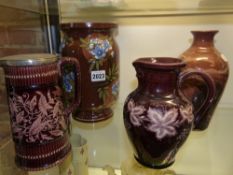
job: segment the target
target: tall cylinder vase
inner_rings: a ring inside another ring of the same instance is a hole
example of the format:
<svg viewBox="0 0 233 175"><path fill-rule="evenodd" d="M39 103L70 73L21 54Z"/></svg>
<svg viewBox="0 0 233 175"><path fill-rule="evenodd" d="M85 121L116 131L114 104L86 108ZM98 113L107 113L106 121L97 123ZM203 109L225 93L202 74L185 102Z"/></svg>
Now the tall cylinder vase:
<svg viewBox="0 0 233 175"><path fill-rule="evenodd" d="M82 79L81 80L82 95L81 96L81 104L80 106L73 115L74 119L84 122L95 122L108 119L114 114L111 108L118 96L119 82L119 50L116 42L114 38L115 32L117 28L117 25L113 23L77 23L69 24L62 24L62 30L66 41L62 50L62 56L71 56L76 57L79 62L80 62Z"/></svg>
<svg viewBox="0 0 233 175"><path fill-rule="evenodd" d="M209 74L213 79L215 83L216 89L216 94L214 100L210 103L213 103L209 107L198 113L200 115L195 117L194 129L199 130L203 130L207 128L209 124L214 113L214 111L220 100L224 90L226 84L228 79L229 71L228 63L225 57L215 48L214 41L214 37L218 32L219 31L215 30L210 31L192 31L193 36L193 40L192 45L180 56L185 61L187 65L184 70L191 68L198 70L201 70ZM202 80L197 77L193 77L188 80L184 84L183 88L186 96L189 96L193 103L195 110L199 107L205 97L207 93L207 89L205 85Z"/></svg>

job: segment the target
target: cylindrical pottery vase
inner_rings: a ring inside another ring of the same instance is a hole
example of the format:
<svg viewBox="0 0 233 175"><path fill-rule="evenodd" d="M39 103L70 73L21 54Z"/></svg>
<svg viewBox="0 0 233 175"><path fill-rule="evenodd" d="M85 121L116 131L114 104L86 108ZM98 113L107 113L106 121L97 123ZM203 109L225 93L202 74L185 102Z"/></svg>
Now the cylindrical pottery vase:
<svg viewBox="0 0 233 175"><path fill-rule="evenodd" d="M199 114L195 117L194 128L196 130L203 130L207 128L210 122L213 115L215 109L223 93L226 84L228 79L229 71L228 63L225 57L215 48L214 43L214 36L218 31L215 30L211 31L192 31L193 36L193 40L192 45L181 55L181 59L185 61L187 65L184 70L192 68L196 70L201 70L209 74L213 79L215 83L216 89L216 95L214 99L211 103L213 103L209 107L198 113ZM193 103L194 107L194 111L199 108L206 95L208 90L206 87L204 82L198 77L190 77L183 85L182 89L186 95Z"/></svg>
<svg viewBox="0 0 233 175"><path fill-rule="evenodd" d="M55 166L53 166L53 167L42 170L36 171L27 171L21 174L14 174L17 175L60 175L59 166L57 165Z"/></svg>
<svg viewBox="0 0 233 175"><path fill-rule="evenodd" d="M80 63L82 79L81 80L81 88L82 90L80 107L74 112L73 117L74 119L85 122L95 122L108 119L113 115L112 107L118 97L119 85L119 50L116 42L114 38L115 32L116 34L117 25L112 23L76 23L72 24L62 24L62 30L64 34L65 42L62 49L62 55L76 57Z"/></svg>
<svg viewBox="0 0 233 175"><path fill-rule="evenodd" d="M80 135L76 133L72 133L70 139L72 146L72 160L74 168L75 175L87 175L89 174L88 169L88 145L87 140Z"/></svg>
<svg viewBox="0 0 233 175"><path fill-rule="evenodd" d="M205 81L209 91L205 100L200 110L207 107L215 94L215 87L212 79L206 74L200 71L187 71L181 74L181 69L186 65L183 61L177 58L163 57L159 57L157 58L140 58L133 62L135 68L137 73L138 82L138 86L127 98L124 105L124 123L129 138L133 146L135 159L140 163L148 167L155 168L165 168L169 166L174 162L176 153L185 141L192 129L194 117L192 104L181 92L180 87L183 81L190 76L194 75L201 76Z"/></svg>
<svg viewBox="0 0 233 175"><path fill-rule="evenodd" d="M42 170L56 165L63 161L71 151L71 145L69 141L68 128L69 123L68 116L73 109L76 108L80 100L79 94L75 96L73 103L65 109L61 100L62 95L62 91L59 85L61 74L61 70L65 64L71 64L75 66L76 70L76 77L77 83L76 90L76 94L78 94L80 86L79 85L79 73L80 69L77 60L74 58L66 58L58 60L56 55L46 54L27 54L23 55L17 55L5 57L0 59L0 65L4 68L10 117L12 136L15 145L16 163L19 167L28 171Z"/></svg>
<svg viewBox="0 0 233 175"><path fill-rule="evenodd" d="M60 163L59 168L59 175L79 175L75 173L74 168L72 161L72 151L62 163Z"/></svg>

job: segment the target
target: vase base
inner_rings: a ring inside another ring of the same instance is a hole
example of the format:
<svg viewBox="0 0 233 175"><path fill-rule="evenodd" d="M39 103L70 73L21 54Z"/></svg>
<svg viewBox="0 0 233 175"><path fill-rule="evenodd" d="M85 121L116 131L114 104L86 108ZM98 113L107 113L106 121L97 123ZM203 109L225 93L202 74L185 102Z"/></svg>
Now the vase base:
<svg viewBox="0 0 233 175"><path fill-rule="evenodd" d="M135 158L131 157L126 160L122 162L121 167L121 171L122 175L146 175L150 174L157 175L176 175L175 171L174 171L170 169L164 168L166 169L157 169L148 167L143 165L137 161L136 160Z"/></svg>
<svg viewBox="0 0 233 175"><path fill-rule="evenodd" d="M98 122L109 119L110 118L113 116L113 112L111 108L106 108L102 109L94 111L80 111L76 112L73 116L73 120L74 119L81 122L88 122L92 123L93 122Z"/></svg>
<svg viewBox="0 0 233 175"><path fill-rule="evenodd" d="M152 163L148 163L141 160L139 160L136 156L134 157L136 161L146 167L154 169L162 169L166 168L170 166L174 163L174 161L164 164L160 165L156 165Z"/></svg>

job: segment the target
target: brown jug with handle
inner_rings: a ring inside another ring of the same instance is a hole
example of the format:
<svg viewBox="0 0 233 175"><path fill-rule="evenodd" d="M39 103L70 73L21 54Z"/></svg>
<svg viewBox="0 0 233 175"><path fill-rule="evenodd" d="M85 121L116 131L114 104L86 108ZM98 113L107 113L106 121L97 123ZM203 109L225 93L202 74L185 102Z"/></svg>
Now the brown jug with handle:
<svg viewBox="0 0 233 175"><path fill-rule="evenodd" d="M202 77L207 85L208 89L208 92L204 101L199 110L200 112L210 106L215 94L215 87L212 78L202 71L198 71L188 70L181 73L181 68L185 67L185 63L181 59L166 57L139 58L133 64L137 72L138 86L127 98L124 107L124 123L129 138L133 146L135 159L140 163L151 168L165 168L169 166L174 162L176 153L185 141L192 129L194 121L196 116L193 111L193 105L183 94L180 89L183 81L190 76L195 75Z"/></svg>
<svg viewBox="0 0 233 175"><path fill-rule="evenodd" d="M68 116L71 111L79 105L80 101L80 68L77 59L66 57L59 60L56 55L48 54L27 54L23 55L17 55L5 57L0 59L0 65L4 68L10 117L12 137L15 144L16 160L16 164L21 168L27 170L40 170L54 166L64 160L71 151L71 145L69 141L68 128ZM70 106L65 109L61 99L62 91L59 85L59 81L61 76L61 70L65 64L72 64L75 68L76 87L74 100Z"/></svg>

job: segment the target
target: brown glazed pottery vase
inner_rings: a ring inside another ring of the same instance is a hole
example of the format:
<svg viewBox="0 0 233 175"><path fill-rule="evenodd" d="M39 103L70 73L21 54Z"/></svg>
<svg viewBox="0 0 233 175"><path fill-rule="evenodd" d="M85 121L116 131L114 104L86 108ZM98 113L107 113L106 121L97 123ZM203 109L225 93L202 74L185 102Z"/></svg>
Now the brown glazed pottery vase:
<svg viewBox="0 0 233 175"><path fill-rule="evenodd" d="M85 122L94 122L104 120L109 118L114 114L111 108L118 96L119 82L119 50L116 42L114 38L114 35L118 25L111 23L75 23L73 24L62 24L62 30L64 34L65 42L62 51L62 56L69 56L76 57L80 63L82 79L81 82L81 87L82 91L80 107L74 112L73 117L74 119Z"/></svg>
<svg viewBox="0 0 233 175"><path fill-rule="evenodd" d="M216 89L216 95L210 106L197 114L199 115L195 117L194 129L199 130L203 130L207 128L212 117L215 109L223 93L226 84L228 79L229 71L228 63L224 56L215 48L214 43L214 36L218 31L215 30L211 31L192 31L192 32L194 38L191 47L186 50L181 56L182 60L184 60L187 65L184 70L192 68L196 70L201 70L209 74L213 79L215 83ZM208 90L206 87L204 82L198 77L190 77L187 81L183 83L183 87L182 88L185 94L193 103L194 107L194 111L199 108L206 95Z"/></svg>
<svg viewBox="0 0 233 175"><path fill-rule="evenodd" d="M209 90L206 98L200 110L209 106L209 102L212 101L215 94L215 87L212 79L206 74L200 71L188 71L180 73L185 64L182 60L176 58L162 57L156 58L140 58L133 62L135 68L137 73L138 82L138 86L127 98L124 107L124 123L129 138L133 146L135 159L140 163L151 168L165 168L171 165L174 161L176 153L185 141L192 129L194 117L192 104L181 92L180 87L183 81L190 76L195 75L201 76L205 81Z"/></svg>
<svg viewBox="0 0 233 175"><path fill-rule="evenodd" d="M77 60L74 58L65 58L58 60L56 55L46 54L27 54L23 55L17 55L5 57L0 59L0 65L4 68L10 116L12 137L15 144L16 160L16 164L21 168L27 170L39 170L54 166L64 160L71 151L71 145L69 141L68 128L68 116L72 109L76 108L80 101L79 92L80 87L79 82L80 77L79 74L80 69ZM61 99L62 91L59 85L59 80L61 76L61 70L65 64L71 64L75 66L77 83L76 90L76 95L72 103L68 108L64 109Z"/></svg>

